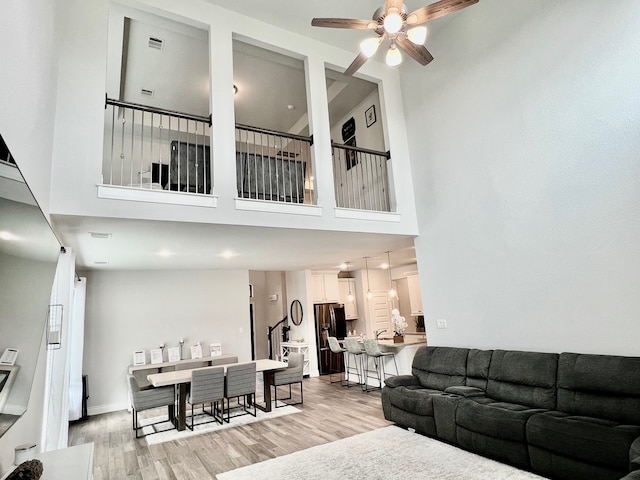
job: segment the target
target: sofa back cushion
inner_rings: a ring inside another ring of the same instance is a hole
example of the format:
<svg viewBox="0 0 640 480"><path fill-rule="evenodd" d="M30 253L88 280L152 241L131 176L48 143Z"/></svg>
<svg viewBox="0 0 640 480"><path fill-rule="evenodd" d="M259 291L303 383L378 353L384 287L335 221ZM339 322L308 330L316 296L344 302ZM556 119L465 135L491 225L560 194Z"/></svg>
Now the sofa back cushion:
<svg viewBox="0 0 640 480"><path fill-rule="evenodd" d="M533 352L494 350L492 354L487 385L487 396L500 401L518 404L535 408L556 409L556 382L558 359L558 354Z"/></svg>
<svg viewBox="0 0 640 480"><path fill-rule="evenodd" d="M487 383L491 358L493 352L490 350L485 350L471 349L468 354L466 376L466 385L486 390Z"/></svg>
<svg viewBox="0 0 640 480"><path fill-rule="evenodd" d="M469 350L465 348L445 347L436 347L427 346L419 348L414 357L412 367L412 374L417 377L422 387L438 390L444 390L449 387L465 385L467 357Z"/></svg>
<svg viewBox="0 0 640 480"><path fill-rule="evenodd" d="M640 425L640 358L589 354L562 353L559 360L558 379L558 409L564 413L602 418L622 423Z"/></svg>

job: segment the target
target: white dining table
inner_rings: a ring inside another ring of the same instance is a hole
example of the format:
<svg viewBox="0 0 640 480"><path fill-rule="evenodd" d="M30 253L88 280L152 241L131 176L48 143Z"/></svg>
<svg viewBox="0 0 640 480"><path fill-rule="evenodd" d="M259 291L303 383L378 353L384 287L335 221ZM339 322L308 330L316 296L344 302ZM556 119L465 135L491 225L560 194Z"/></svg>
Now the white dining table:
<svg viewBox="0 0 640 480"><path fill-rule="evenodd" d="M156 373L147 375L147 378L154 387L158 387L172 385L176 386L178 393L178 410L175 418L176 428L180 431L185 430L186 426L186 407L187 387L191 381L191 371L198 370L223 367L226 376L227 367L234 365L238 365L239 363L232 364L228 364L190 369ZM287 368L287 363L269 359L259 359L252 362L240 362L243 363L256 363L256 372L262 372L263 376L263 387L264 405L254 401L256 407L266 412L270 412L272 403L271 396L271 386L273 382L273 375L275 371Z"/></svg>

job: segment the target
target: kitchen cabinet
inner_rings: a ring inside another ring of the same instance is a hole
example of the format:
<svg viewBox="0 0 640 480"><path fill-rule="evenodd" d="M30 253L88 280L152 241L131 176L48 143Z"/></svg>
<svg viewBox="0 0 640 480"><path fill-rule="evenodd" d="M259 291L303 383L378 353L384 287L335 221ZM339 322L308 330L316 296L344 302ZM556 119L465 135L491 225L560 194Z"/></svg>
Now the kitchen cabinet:
<svg viewBox="0 0 640 480"><path fill-rule="evenodd" d="M282 342L281 345L281 357L283 362L288 362L288 357L290 353L302 353L304 356L303 376L309 376L310 368L309 349L309 345L304 343L292 342Z"/></svg>
<svg viewBox="0 0 640 480"><path fill-rule="evenodd" d="M313 271L311 274L311 296L314 303L337 303L339 300L339 289L337 271L333 272L323 271Z"/></svg>
<svg viewBox="0 0 640 480"><path fill-rule="evenodd" d="M355 291L355 279L350 278L338 279L339 289L339 303L343 304L345 309L345 320L353 320L358 318L357 304ZM352 301L349 301L348 296L350 291L353 297Z"/></svg>
<svg viewBox="0 0 640 480"><path fill-rule="evenodd" d="M412 316L420 315L424 315L423 305L422 301L420 285L419 276L417 275L411 275L407 276L409 296L410 307Z"/></svg>

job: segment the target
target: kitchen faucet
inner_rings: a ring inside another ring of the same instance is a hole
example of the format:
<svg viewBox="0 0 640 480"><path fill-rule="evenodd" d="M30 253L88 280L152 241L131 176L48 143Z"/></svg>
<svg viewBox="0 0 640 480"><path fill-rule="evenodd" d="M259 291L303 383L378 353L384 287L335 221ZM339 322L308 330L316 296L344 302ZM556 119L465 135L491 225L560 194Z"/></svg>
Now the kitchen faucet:
<svg viewBox="0 0 640 480"><path fill-rule="evenodd" d="M375 333L376 341L378 341L379 336L383 333L387 332L387 330L386 329L382 329L380 330L376 330Z"/></svg>

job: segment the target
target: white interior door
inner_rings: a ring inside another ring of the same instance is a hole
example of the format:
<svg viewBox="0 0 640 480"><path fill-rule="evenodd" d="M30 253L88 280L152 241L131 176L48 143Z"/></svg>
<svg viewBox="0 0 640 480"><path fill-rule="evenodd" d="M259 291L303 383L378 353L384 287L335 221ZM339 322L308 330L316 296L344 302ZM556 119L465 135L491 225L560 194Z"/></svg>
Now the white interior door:
<svg viewBox="0 0 640 480"><path fill-rule="evenodd" d="M373 291L373 296L369 301L370 315L372 328L372 332L368 332L371 337L369 338L375 338L374 334L376 330L386 329L388 333L392 334L391 323L391 308L387 291L380 290L378 291Z"/></svg>

